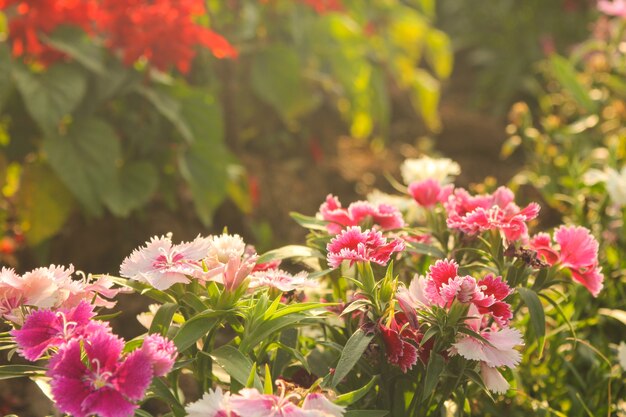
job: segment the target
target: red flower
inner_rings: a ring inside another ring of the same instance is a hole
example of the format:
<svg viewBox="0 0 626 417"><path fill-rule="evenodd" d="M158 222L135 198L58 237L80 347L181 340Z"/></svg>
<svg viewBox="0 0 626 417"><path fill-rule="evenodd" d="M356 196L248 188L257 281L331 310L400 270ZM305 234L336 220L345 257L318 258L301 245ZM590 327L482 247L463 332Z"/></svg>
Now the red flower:
<svg viewBox="0 0 626 417"><path fill-rule="evenodd" d="M12 47L13 55L17 57L26 56L46 66L51 64L65 57L63 53L41 42L41 35L47 35L51 33L60 25L70 25L77 26L90 33L91 24L97 12L96 3L92 0L6 0L0 2L0 10L5 10L14 7L14 14L9 14L9 37Z"/></svg>
<svg viewBox="0 0 626 417"><path fill-rule="evenodd" d="M404 374L417 363L417 360L421 355L418 347L423 335L409 325L404 326L409 322L403 313L395 313L393 317L387 325L379 324L379 329L381 333L389 361L391 364L399 366Z"/></svg>
<svg viewBox="0 0 626 417"><path fill-rule="evenodd" d="M237 57L237 52L225 38L209 29L195 24L193 18L204 13L203 2L199 0L157 0L148 2L144 0L103 0L101 4L101 12L98 23L100 30L105 34L107 46L121 51L126 65L130 65L140 58L145 58L155 67L161 70L166 70L174 64L182 73L188 72L192 61L196 54L195 47L199 45L207 48L218 58Z"/></svg>
<svg viewBox="0 0 626 417"><path fill-rule="evenodd" d="M343 10L343 6L340 0L301 0L301 2L309 6L315 10L319 14L324 14L324 13L341 11Z"/></svg>

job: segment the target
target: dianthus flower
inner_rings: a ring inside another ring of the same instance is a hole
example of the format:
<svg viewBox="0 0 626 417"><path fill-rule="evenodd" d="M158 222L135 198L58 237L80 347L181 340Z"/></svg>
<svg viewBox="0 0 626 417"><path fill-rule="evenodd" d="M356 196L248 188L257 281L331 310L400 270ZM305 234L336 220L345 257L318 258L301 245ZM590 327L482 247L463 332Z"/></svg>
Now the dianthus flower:
<svg viewBox="0 0 626 417"><path fill-rule="evenodd" d="M257 254L246 250L246 246L242 238L238 235L233 235L223 234L219 236L213 236L210 241L210 245L207 257L205 259L205 263L210 270L221 271L213 275L210 279L224 285L225 289L229 291L236 290L251 273L256 265Z"/></svg>
<svg viewBox="0 0 626 417"><path fill-rule="evenodd" d="M130 65L140 58L146 58L155 68L164 71L174 64L182 73L187 73L196 54L195 46L207 47L217 58L231 58L237 56L237 51L225 38L211 30L195 23L194 18L205 13L203 0L157 0L148 2L144 0L102 0L101 11L98 21L98 26L105 36L107 45L112 49L121 50L125 64Z"/></svg>
<svg viewBox="0 0 626 417"><path fill-rule="evenodd" d="M56 405L61 412L68 413L76 417L85 417L95 415L102 417L130 417L138 407L137 402L143 399L153 377L153 366L150 356L140 349L134 351L126 356L122 354L124 344L123 340L107 332L99 331L84 338L71 340L61 348L57 354L52 357L47 374L50 378L51 391Z"/></svg>
<svg viewBox="0 0 626 417"><path fill-rule="evenodd" d="M496 277L490 274L478 281L470 276L459 276L457 263L452 260L440 260L431 266L426 278L416 277L410 285L409 291L403 290L399 292L399 299L401 307L408 305L418 308L424 305L437 305L441 307L448 307L455 300L465 304L473 304L481 314L488 314L500 325L507 325L512 316L510 305L503 301L511 293L511 289L500 277Z"/></svg>
<svg viewBox="0 0 626 417"><path fill-rule="evenodd" d="M414 182L425 181L423 180L432 179L443 185L449 183L461 172L459 164L447 158L433 158L426 156L413 159L406 159L402 164L400 168L401 173L404 183L408 185Z"/></svg>
<svg viewBox="0 0 626 417"><path fill-rule="evenodd" d="M408 186L408 192L420 206L427 208L433 208L436 204L446 202L453 190L453 185L447 185L443 186L437 181L431 178L425 180L413 182Z"/></svg>
<svg viewBox="0 0 626 417"><path fill-rule="evenodd" d="M189 283L189 277L204 278L206 274L200 261L206 256L210 246L209 239L198 236L194 241L173 245L171 239L171 235L159 237L154 237L143 247L136 250L124 260L120 268L120 274L125 277L149 284L158 290L164 290L176 283Z"/></svg>
<svg viewBox="0 0 626 417"><path fill-rule="evenodd" d="M465 190L461 188L456 189L444 205L448 214L447 223L448 227L458 229L468 234L473 235L489 230L498 230L502 232L508 241L512 242L527 237L528 233L527 222L537 217L540 209L539 204L531 203L521 210L514 202L514 193L506 187L500 187L492 194L472 196Z"/></svg>
<svg viewBox="0 0 626 417"><path fill-rule="evenodd" d="M379 322L379 330L382 337L389 362L390 363L399 367L404 374L409 370L417 363L418 355L421 351L419 345L422 339L423 335L413 328L408 322L407 316L402 313L395 313L391 319L385 324Z"/></svg>
<svg viewBox="0 0 626 417"><path fill-rule="evenodd" d="M56 311L47 309L32 311L25 319L24 324L20 329L9 332L14 337L18 347L18 353L30 361L35 361L41 357L45 351L52 347L59 347L73 338L84 336L100 331L108 331L110 326L105 322L91 320L95 315L92 305L82 300L78 306L68 309L60 309Z"/></svg>
<svg viewBox="0 0 626 417"><path fill-rule="evenodd" d="M622 18L626 18L626 0L599 0L597 6L599 11L611 16L617 16Z"/></svg>
<svg viewBox="0 0 626 417"><path fill-rule="evenodd" d="M154 376L158 377L166 375L171 371L178 353L174 343L170 340L158 334L150 334L144 338L144 339L141 349L150 359L152 366Z"/></svg>
<svg viewBox="0 0 626 417"><path fill-rule="evenodd" d="M591 234L589 230L581 226L560 226L554 233L554 240L558 246L553 246L549 235L544 233L534 236L530 241L530 247L550 265L559 265L570 270L573 278L587 288L595 298L602 289L604 277L598 259L598 251L599 245L597 241Z"/></svg>
<svg viewBox="0 0 626 417"><path fill-rule="evenodd" d="M328 253L327 257L329 265L333 268L338 268L344 260L350 261L350 266L356 262L374 262L381 265L385 265L389 262L391 255L395 252L404 251L405 245L401 239L394 238L388 242L379 231L369 230L362 231L360 227L357 226L348 228L333 238L327 246Z"/></svg>
<svg viewBox="0 0 626 417"><path fill-rule="evenodd" d="M316 286L316 282L308 278L308 274L304 271L301 272L294 275L280 269L275 268L252 273L250 279L249 288L253 289L261 287L275 288L283 292L288 292Z"/></svg>
<svg viewBox="0 0 626 417"><path fill-rule="evenodd" d="M384 230L398 229L405 225L402 215L396 207L386 204L381 204L375 205L366 201L358 201L351 204L347 208L343 208L337 197L335 197L330 194L326 198L326 200L320 207L318 216L322 219L329 222L327 229L330 234L338 234L347 227L354 226L374 226Z"/></svg>
<svg viewBox="0 0 626 417"><path fill-rule="evenodd" d="M0 2L0 11L15 5L15 12L11 14L8 22L9 34L9 41L11 42L13 55L18 57L23 56L31 58L44 65L49 65L65 57L63 53L41 42L41 35L48 35L61 25L70 25L77 26L88 32L91 28L91 23L97 14L97 6L95 1L89 0L5 0Z"/></svg>

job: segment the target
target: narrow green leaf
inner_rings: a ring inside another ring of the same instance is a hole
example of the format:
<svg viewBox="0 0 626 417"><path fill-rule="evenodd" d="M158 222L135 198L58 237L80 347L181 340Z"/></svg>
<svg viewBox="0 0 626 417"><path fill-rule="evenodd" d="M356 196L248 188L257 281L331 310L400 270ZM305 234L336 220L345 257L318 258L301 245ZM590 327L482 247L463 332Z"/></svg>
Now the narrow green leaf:
<svg viewBox="0 0 626 417"><path fill-rule="evenodd" d="M354 367L361 358L375 334L369 334L359 328L356 332L354 332L346 344L342 351L332 379L330 387L335 388L348 374Z"/></svg>
<svg viewBox="0 0 626 417"><path fill-rule="evenodd" d="M565 58L555 54L550 59L553 74L557 80L562 86L574 99L578 104L590 113L595 113L597 108L596 104L591 98L586 88L579 82L576 70L571 62Z"/></svg>
<svg viewBox="0 0 626 417"><path fill-rule="evenodd" d="M367 384L360 388L356 390L337 396L334 402L336 404L344 406L348 406L356 402L365 396L376 384L380 376L375 375Z"/></svg>
<svg viewBox="0 0 626 417"><path fill-rule="evenodd" d="M266 263L275 260L281 260L295 258L313 258L324 259L323 255L317 250L305 246L295 245L290 245L269 251L259 257L257 263Z"/></svg>
<svg viewBox="0 0 626 417"><path fill-rule="evenodd" d="M434 246L416 242L407 242L407 251L414 253L421 254L429 256L436 258L442 259L446 258L446 254L440 249Z"/></svg>
<svg viewBox="0 0 626 417"><path fill-rule="evenodd" d="M256 374L255 367L252 361L237 349L234 347L229 345L225 345L214 350L209 354L219 366L223 368L231 377L242 385L247 386L248 381L251 374L253 375L253 381L252 386L262 393L264 388L259 378Z"/></svg>
<svg viewBox="0 0 626 417"><path fill-rule="evenodd" d="M173 340L179 352L182 352L197 342L201 338L207 335L210 330L220 322L221 316L226 313L223 311L218 311L210 310L196 315L192 318L184 323L174 337Z"/></svg>
<svg viewBox="0 0 626 417"><path fill-rule="evenodd" d="M311 230L315 230L326 231L326 226L329 222L322 220L315 218L317 217L308 216L295 212L290 212L289 214L291 218L295 220L299 225L303 227Z"/></svg>
<svg viewBox="0 0 626 417"><path fill-rule="evenodd" d="M267 394L272 395L273 393L273 382L269 366L268 364L265 364L264 386L264 394Z"/></svg>
<svg viewBox="0 0 626 417"><path fill-rule="evenodd" d="M167 385L162 378L154 378L151 387L151 391L155 393L157 397L168 405L176 417L182 417L187 416L183 406L180 403Z"/></svg>
<svg viewBox="0 0 626 417"><path fill-rule="evenodd" d="M159 307L152 321L149 331L149 333L159 333L164 336L166 335L168 331L173 317L179 307L178 304L172 303L166 303Z"/></svg>
<svg viewBox="0 0 626 417"><path fill-rule="evenodd" d="M528 308L530 313L530 320L539 344L539 355L541 358L545 343L545 335L546 329L545 314L543 306L536 292L530 289L521 287L516 289L521 298Z"/></svg>
<svg viewBox="0 0 626 417"><path fill-rule="evenodd" d="M422 394L422 399L428 398L427 396L431 395L436 386L439 381L440 376L443 371L445 367L445 361L441 355L434 353L431 356L427 365L426 373L424 377L424 386Z"/></svg>

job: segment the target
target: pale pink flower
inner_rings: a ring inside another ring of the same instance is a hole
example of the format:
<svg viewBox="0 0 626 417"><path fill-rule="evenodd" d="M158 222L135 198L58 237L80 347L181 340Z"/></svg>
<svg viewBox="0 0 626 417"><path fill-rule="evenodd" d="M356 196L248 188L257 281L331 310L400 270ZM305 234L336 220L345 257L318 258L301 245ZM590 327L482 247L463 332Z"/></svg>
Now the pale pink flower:
<svg viewBox="0 0 626 417"><path fill-rule="evenodd" d="M345 407L336 405L330 401L323 395L319 393L310 393L304 399L302 408L305 410L313 410L318 411L322 413L320 417L343 417L345 409Z"/></svg>
<svg viewBox="0 0 626 417"><path fill-rule="evenodd" d="M238 235L221 234L223 235L211 237L209 250L205 262L207 268L211 271L209 279L223 284L226 290L233 291L241 286L243 282L251 273L254 269L258 258L257 254L246 250L246 246L242 238Z"/></svg>
<svg viewBox="0 0 626 417"><path fill-rule="evenodd" d="M230 402L231 396L229 392L224 393L220 387L217 387L217 389L206 392L201 399L186 406L187 417L240 417L232 411Z"/></svg>
<svg viewBox="0 0 626 417"><path fill-rule="evenodd" d="M24 304L35 307L44 308L49 308L59 306L69 295L68 285L71 281L71 275L74 271L72 264L67 269L61 266L52 265L49 267L41 267L28 272L22 275L18 281L18 288L22 293L24 300Z"/></svg>
<svg viewBox="0 0 626 417"><path fill-rule="evenodd" d="M256 389L244 389L236 396L231 396L230 404L233 411L239 416L252 417L343 417L343 407L337 406L327 401L323 401L316 393L310 401L305 398L304 403L302 408L290 401L299 397L295 394L285 396L284 392L279 396L259 393Z"/></svg>
<svg viewBox="0 0 626 417"><path fill-rule="evenodd" d="M488 390L494 393L501 394L506 394L510 386L508 382L502 375L497 368L488 366L485 362L481 362L480 367L481 376L483 381L485 385Z"/></svg>
<svg viewBox="0 0 626 417"><path fill-rule="evenodd" d="M408 192L420 206L427 208L433 208L436 204L446 202L453 190L453 185L448 185L442 186L439 182L431 178L424 180L411 183L408 187Z"/></svg>
<svg viewBox="0 0 626 417"><path fill-rule="evenodd" d="M506 367L513 368L517 366L521 360L521 353L514 348L523 344L522 334L517 329L506 327L499 330L486 329L479 333L489 344L482 341L471 336L462 336L456 343L452 345L451 353L460 355L470 360L480 361L491 367Z"/></svg>
<svg viewBox="0 0 626 417"><path fill-rule="evenodd" d="M275 288L283 292L288 292L317 286L316 282L308 278L307 272L303 271L293 275L280 269L269 269L264 271L254 272L250 277L249 288L253 289L261 287Z"/></svg>
<svg viewBox="0 0 626 417"><path fill-rule="evenodd" d="M154 237L141 248L137 249L123 261L120 270L120 274L125 277L149 284L159 290L165 290L177 283L189 283L189 277L204 278L206 274L200 261L206 256L210 246L210 240L199 236L191 242L185 242L175 245L171 242L171 233L166 236Z"/></svg>
<svg viewBox="0 0 626 417"><path fill-rule="evenodd" d="M145 337L141 350L149 357L152 364L153 372L154 376L158 377L166 375L171 371L178 353L174 343L170 340L158 334L151 334Z"/></svg>
<svg viewBox="0 0 626 417"><path fill-rule="evenodd" d="M347 208L343 208L337 197L335 197L329 194L324 202L320 207L318 215L322 219L329 222L327 229L330 234L337 234L346 228L352 226L377 227L383 230L389 230L402 228L405 224L402 215L398 209L388 204L381 204L375 205L366 201L358 201L351 204Z"/></svg>
<svg viewBox="0 0 626 417"><path fill-rule="evenodd" d="M47 374L51 379L51 391L56 405L59 411L78 417L84 417L96 415L100 417L132 417L137 407L137 401L143 399L153 377L153 370L150 358L145 352L139 349L127 355L122 354L124 344L123 340L107 332L101 331L89 335L84 338L71 340L61 348L57 354L52 357Z"/></svg>
<svg viewBox="0 0 626 417"><path fill-rule="evenodd" d="M88 335L95 332L109 330L108 323L92 320L95 315L92 305L83 300L78 306L68 309L61 309L56 311L45 309L33 311L26 316L23 326L19 329L10 331L18 346L18 353L30 361L35 361L41 357L45 351L53 347L59 347L71 339Z"/></svg>
<svg viewBox="0 0 626 417"><path fill-rule="evenodd" d="M0 316L6 319L17 323L21 322L20 306L23 304L23 295L19 288L19 282L20 278L13 269L3 267L0 271Z"/></svg>
<svg viewBox="0 0 626 417"><path fill-rule="evenodd" d="M61 307L69 308L77 305L82 301L87 301L97 307L112 308L116 305L116 301L110 300L115 297L120 293L127 293L133 291L129 288L112 288L114 283L111 277L107 275L100 275L94 278L92 275L88 275L79 280L71 280L62 286L62 290L68 293L67 298L61 303Z"/></svg>
<svg viewBox="0 0 626 417"><path fill-rule="evenodd" d="M588 229L580 226L560 226L554 233L554 239L559 246L553 246L548 234L539 234L530 239L530 247L550 265L559 265L570 270L573 278L587 288L595 298L602 289L604 277L598 259L598 253L599 245Z"/></svg>
<svg viewBox="0 0 626 417"><path fill-rule="evenodd" d="M381 265L385 265L389 262L391 255L395 252L400 252L404 250L405 246L404 242L400 239L394 238L388 242L380 232L372 230L361 231L360 226L355 226L348 228L333 238L327 246L328 256L327 256L329 265L333 268L338 268L344 260L350 261L350 266L356 262L374 262Z"/></svg>
<svg viewBox="0 0 626 417"><path fill-rule="evenodd" d="M406 314L407 318L413 327L417 328L419 325L417 313L417 310L423 309L432 305L431 301L426 296L425 291L427 280L424 276L415 275L408 288L404 287L400 287L397 291L396 295L396 299L402 311Z"/></svg>
<svg viewBox="0 0 626 417"><path fill-rule="evenodd" d="M448 227L458 229L468 234L473 235L490 230L498 230L503 233L508 241L514 241L528 237L527 222L537 217L540 208L538 204L532 203L521 210L514 202L514 193L506 187L500 187L492 194L472 196L465 190L461 188L456 189L444 204L448 215L447 222Z"/></svg>
<svg viewBox="0 0 626 417"><path fill-rule="evenodd" d="M598 0L598 10L608 15L621 17L626 19L626 0L614 0L612 1L608 0Z"/></svg>

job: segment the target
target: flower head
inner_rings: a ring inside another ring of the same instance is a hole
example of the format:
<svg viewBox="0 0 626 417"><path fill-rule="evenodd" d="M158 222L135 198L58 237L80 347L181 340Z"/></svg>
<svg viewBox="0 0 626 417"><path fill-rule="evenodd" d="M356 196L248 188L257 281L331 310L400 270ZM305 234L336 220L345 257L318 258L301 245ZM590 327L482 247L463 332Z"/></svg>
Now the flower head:
<svg viewBox="0 0 626 417"><path fill-rule="evenodd" d="M176 283L189 283L188 276L199 278L204 278L205 274L200 261L206 256L210 246L210 240L199 236L193 241L174 245L171 240L171 235L159 237L154 237L141 248L137 249L128 257L124 260L120 268L120 274L125 277L147 283L160 290L164 290Z"/></svg>
<svg viewBox="0 0 626 417"><path fill-rule="evenodd" d="M240 417L231 410L230 400L231 396L229 392L224 393L220 387L217 387L217 389L206 392L200 400L190 404L185 407L188 417Z"/></svg>
<svg viewBox="0 0 626 417"><path fill-rule="evenodd" d="M621 17L626 19L626 0L598 0L598 10L608 15Z"/></svg>
<svg viewBox="0 0 626 417"><path fill-rule="evenodd" d="M253 289L255 288L264 287L275 288L283 292L288 292L306 288L309 287L317 287L316 283L312 280L308 278L308 274L304 271L294 275L280 269L269 269L264 271L254 272L250 277L249 288Z"/></svg>
<svg viewBox="0 0 626 417"><path fill-rule="evenodd" d="M399 367L404 374L413 367L417 362L419 351L420 353L419 345L423 335L409 325L407 325L408 321L407 317L402 313L395 313L391 319L385 324L379 323L379 330L383 340L389 362L390 363Z"/></svg>
<svg viewBox="0 0 626 417"><path fill-rule="evenodd" d="M440 184L448 184L456 176L460 174L460 168L459 164L447 158L431 158L426 156L415 159L406 159L402 164L400 168L402 177L405 184L431 179L436 181Z"/></svg>
<svg viewBox="0 0 626 417"><path fill-rule="evenodd" d="M328 258L328 263L333 268L339 267L344 260L349 260L351 265L355 262L359 261L364 262L371 261L385 266L389 261L392 254L404 250L405 246L403 240L395 238L388 242L380 232L372 230L361 231L360 227L356 226L348 228L339 234L327 244Z"/></svg>
<svg viewBox="0 0 626 417"><path fill-rule="evenodd" d="M95 415L102 417L125 417L132 416L137 406L136 402L142 399L153 378L153 367L149 356L143 350L137 350L127 355L122 355L123 341L117 337L105 331L101 331L89 335L85 338L71 340L52 357L47 375L51 378L51 390L56 404L59 410L77 417L84 417Z"/></svg>
<svg viewBox="0 0 626 417"><path fill-rule="evenodd" d="M174 343L170 340L158 334L151 334L145 337L141 350L149 357L152 364L154 376L159 377L168 374L171 370L178 353Z"/></svg>
<svg viewBox="0 0 626 417"><path fill-rule="evenodd" d="M341 204L337 198L329 194L324 203L320 206L318 217L328 222L327 229L330 234L337 234L346 228L352 226L368 226L368 223L383 230L389 230L401 228L405 225L402 215L398 209L391 205L383 203L376 205L366 201L358 201L351 204L347 208L343 208Z"/></svg>
<svg viewBox="0 0 626 417"><path fill-rule="evenodd" d="M91 320L95 315L92 305L83 300L78 306L68 309L62 309L55 311L46 309L33 311L27 316L21 329L10 331L18 346L18 352L25 358L31 361L35 361L41 357L45 351L52 347L58 347L72 339L101 331L106 331L110 329L107 323Z"/></svg>
<svg viewBox="0 0 626 417"><path fill-rule="evenodd" d="M452 192L454 186L450 185L442 186L438 181L432 178L430 178L425 180L413 182L408 186L408 192L420 206L427 208L433 208L436 204L445 202Z"/></svg>
<svg viewBox="0 0 626 417"><path fill-rule="evenodd" d="M232 291L240 287L243 282L251 273L254 269L258 258L257 254L246 250L246 246L242 238L238 235L221 234L223 235L211 237L209 250L205 262L211 273L211 280L221 283L228 291Z"/></svg>

